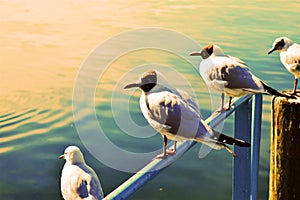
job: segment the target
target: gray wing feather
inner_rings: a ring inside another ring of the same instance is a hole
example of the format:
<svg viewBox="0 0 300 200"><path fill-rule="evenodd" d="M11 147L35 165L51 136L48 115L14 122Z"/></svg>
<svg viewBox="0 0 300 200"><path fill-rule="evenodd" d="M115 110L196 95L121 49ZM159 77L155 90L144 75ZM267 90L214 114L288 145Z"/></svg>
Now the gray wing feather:
<svg viewBox="0 0 300 200"><path fill-rule="evenodd" d="M210 133L210 127L202 120L200 116L200 112L196 103L186 92L180 91L178 95L174 94L170 92L164 92L156 93L148 96L151 112L151 119L161 124L167 125L170 129L166 130L169 132L187 139L193 139L196 137L203 137Z"/></svg>
<svg viewBox="0 0 300 200"><path fill-rule="evenodd" d="M251 73L247 66L240 63L234 62L232 63L224 63L224 65L217 68L211 73L209 78L216 83L230 89L236 89L255 90L259 90L262 86L261 81Z"/></svg>
<svg viewBox="0 0 300 200"><path fill-rule="evenodd" d="M288 51L285 55L286 55L284 60L286 64L290 66L291 71L296 71L300 70L300 45L296 44L294 44L294 45L290 47Z"/></svg>
<svg viewBox="0 0 300 200"><path fill-rule="evenodd" d="M86 165L81 165L80 168L86 172L88 176L92 177L88 180L90 181L83 180L87 183L87 188L88 196L92 196L93 197L97 200L99 200L103 198L103 193L101 185L97 175L94 170L90 167Z"/></svg>

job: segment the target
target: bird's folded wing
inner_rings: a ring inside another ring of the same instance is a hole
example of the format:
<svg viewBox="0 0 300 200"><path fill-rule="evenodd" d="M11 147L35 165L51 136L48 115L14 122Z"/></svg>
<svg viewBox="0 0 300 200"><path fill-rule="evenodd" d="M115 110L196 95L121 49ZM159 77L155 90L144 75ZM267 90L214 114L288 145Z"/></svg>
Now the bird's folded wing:
<svg viewBox="0 0 300 200"><path fill-rule="evenodd" d="M88 184L86 180L78 179L79 186L77 188L77 192L79 197L83 199L88 197L89 195L88 188Z"/></svg>
<svg viewBox="0 0 300 200"><path fill-rule="evenodd" d="M187 123L197 121L199 120L199 111L195 111L194 107L190 106L184 99L177 95L170 92L162 92L156 93L148 96L148 99L150 111L150 118L160 124L170 127L170 133L176 134L179 128L181 122ZM194 103L196 106L195 102Z"/></svg>
<svg viewBox="0 0 300 200"><path fill-rule="evenodd" d="M296 71L300 70L300 45L296 44L294 44L290 47L289 47L288 51L283 53L283 63L287 64L289 67L291 71Z"/></svg>
<svg viewBox="0 0 300 200"><path fill-rule="evenodd" d="M211 84L219 88L223 88L227 86L228 86L229 82L228 84L228 81L222 80L213 79L215 80L211 80Z"/></svg>
<svg viewBox="0 0 300 200"><path fill-rule="evenodd" d="M90 167L88 165L84 164L85 165L81 165L80 167L85 173L83 178L84 180L87 184L87 188L88 196L91 197L95 197L98 199L102 199L103 197L103 193L101 185L97 175L94 170Z"/></svg>
<svg viewBox="0 0 300 200"><path fill-rule="evenodd" d="M87 182L88 181L84 180L81 176L77 176L79 175L75 173L72 175L71 173L70 176L65 178L68 179L64 181L64 185L62 185L62 189L66 199L78 199L79 197L83 199L88 197L88 193Z"/></svg>
<svg viewBox="0 0 300 200"><path fill-rule="evenodd" d="M103 194L102 188L99 180L96 174L94 172L95 176L94 174L90 182L90 189L89 193L93 196L98 198L96 199L102 199L104 195Z"/></svg>
<svg viewBox="0 0 300 200"><path fill-rule="evenodd" d="M200 114L200 110L196 101L186 92L182 90L177 89L179 90L177 90L179 97L180 95L181 99L189 105L189 109L192 109L196 114L197 112L198 116L202 116Z"/></svg>
<svg viewBox="0 0 300 200"><path fill-rule="evenodd" d="M300 70L300 50L299 48L299 52L297 56L296 52L292 52L291 54L286 54L285 59L284 57L284 62L288 65L291 71L296 71Z"/></svg>
<svg viewBox="0 0 300 200"><path fill-rule="evenodd" d="M247 66L233 61L232 63L228 62L218 66L214 68L209 76L209 77L213 83L218 84L221 86L225 86L226 88L233 89L258 90L260 89L262 85L259 79L252 74L249 70Z"/></svg>

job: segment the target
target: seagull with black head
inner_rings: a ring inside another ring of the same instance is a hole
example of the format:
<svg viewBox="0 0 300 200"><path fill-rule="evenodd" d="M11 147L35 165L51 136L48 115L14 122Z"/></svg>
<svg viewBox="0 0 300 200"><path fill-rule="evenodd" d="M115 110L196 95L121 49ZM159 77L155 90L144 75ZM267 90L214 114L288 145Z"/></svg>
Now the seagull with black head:
<svg viewBox="0 0 300 200"><path fill-rule="evenodd" d="M272 48L268 51L268 55L277 50L280 54L280 58L281 62L284 66L290 73L294 75L295 79L294 80L294 85L293 90L290 94L296 94L297 91L296 91L298 80L300 77L300 45L296 43L295 43L290 39L286 37L280 37L274 40Z"/></svg>
<svg viewBox="0 0 300 200"><path fill-rule="evenodd" d="M204 122L200 115L199 109L196 102L192 98L192 97L185 92L177 89L161 85L157 83L159 73L154 70L149 70L141 76L139 80L135 83L128 84L123 88L126 89L136 87L140 88L142 92L140 99L140 107L144 116L151 126L162 135L164 141L162 154L159 155L155 158L165 158L169 155L176 153L176 145L178 141L193 140L209 146L214 149L219 150L223 148L227 149L233 156L237 156L226 144L234 145L233 144L244 147L249 147L250 144L242 140L233 138L225 135L214 130ZM175 141L172 150L167 149L167 139Z"/></svg>
<svg viewBox="0 0 300 200"><path fill-rule="evenodd" d="M292 96L280 93L280 92L272 88L265 83L254 75L252 73L249 69L246 63L238 58L227 55L222 50L218 45L213 44L205 46L200 52L195 52L190 54L190 56L201 56L203 60L201 62L199 66L200 75L208 86L209 87L221 93L221 111L230 109L231 101L232 97L239 97L248 94L255 94L259 93L286 97L293 98ZM224 95L229 96L229 100L228 107L224 109Z"/></svg>

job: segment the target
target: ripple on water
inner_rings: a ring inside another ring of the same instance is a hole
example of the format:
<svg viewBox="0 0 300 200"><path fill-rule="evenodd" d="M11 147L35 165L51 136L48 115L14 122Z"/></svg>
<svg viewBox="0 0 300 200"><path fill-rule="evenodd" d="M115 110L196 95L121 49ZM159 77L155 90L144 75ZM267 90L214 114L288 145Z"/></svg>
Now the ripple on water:
<svg viewBox="0 0 300 200"><path fill-rule="evenodd" d="M6 153L15 150L19 149L24 147L26 142L30 141L32 143L33 139L37 141L37 138L32 136L40 135L49 133L54 130L58 128L66 126L71 123L73 119L72 114L71 104L69 101L58 95L54 98L53 96L49 95L40 94L30 95L30 100L27 96L23 97L19 96L14 98L15 103L11 102L10 106L11 105L18 105L16 106L11 106L10 110L14 110L14 112L1 112L0 119L0 141L1 145L0 150L0 154Z"/></svg>

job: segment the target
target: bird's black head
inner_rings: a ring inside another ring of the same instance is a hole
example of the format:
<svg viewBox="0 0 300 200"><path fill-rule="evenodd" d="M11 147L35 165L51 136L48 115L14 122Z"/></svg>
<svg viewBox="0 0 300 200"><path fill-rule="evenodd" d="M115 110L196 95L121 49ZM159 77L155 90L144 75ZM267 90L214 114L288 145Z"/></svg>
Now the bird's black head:
<svg viewBox="0 0 300 200"><path fill-rule="evenodd" d="M150 70L144 74L143 75L141 78L141 83L140 87L144 92L148 92L149 91L154 87L156 86L157 82L157 75L155 70Z"/></svg>
<svg viewBox="0 0 300 200"><path fill-rule="evenodd" d="M201 51L202 52L195 52L190 54L190 56L200 56L203 58L201 59L206 59L210 57L213 53L214 51L214 45L210 44L212 45L208 45L204 47Z"/></svg>
<svg viewBox="0 0 300 200"><path fill-rule="evenodd" d="M141 76L140 80L136 83L129 84L124 87L124 89L132 88L133 87L137 87L141 88L144 92L148 92L153 88L156 86L157 82L157 74L155 70L149 70Z"/></svg>
<svg viewBox="0 0 300 200"><path fill-rule="evenodd" d="M285 45L285 41L284 38L279 38L275 40L273 44L273 47L269 50L268 54L270 54L275 51L279 51L282 50Z"/></svg>
<svg viewBox="0 0 300 200"><path fill-rule="evenodd" d="M273 44L272 48L268 51L268 54L270 54L275 51L280 51L278 52L286 51L289 47L290 46L293 44L292 40L286 37L280 37L274 40Z"/></svg>

